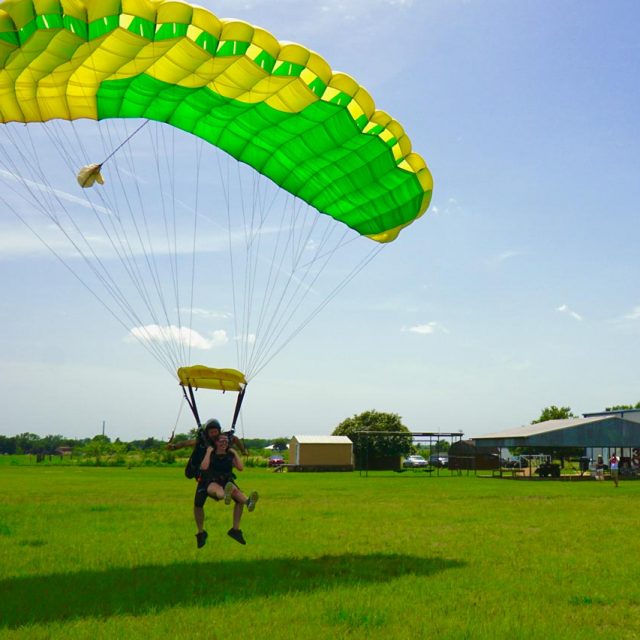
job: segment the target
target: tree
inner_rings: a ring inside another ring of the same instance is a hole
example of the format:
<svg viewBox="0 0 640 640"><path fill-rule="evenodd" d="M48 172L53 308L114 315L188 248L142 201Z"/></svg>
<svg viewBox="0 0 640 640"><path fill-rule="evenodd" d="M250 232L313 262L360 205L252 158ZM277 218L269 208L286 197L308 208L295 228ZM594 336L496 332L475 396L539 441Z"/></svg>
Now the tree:
<svg viewBox="0 0 640 640"><path fill-rule="evenodd" d="M16 451L16 441L15 437L9 437L0 435L0 454L14 454Z"/></svg>
<svg viewBox="0 0 640 640"><path fill-rule="evenodd" d="M449 441L445 440L438 440L435 444L435 445L431 447L431 452L448 452L451 444Z"/></svg>
<svg viewBox="0 0 640 640"><path fill-rule="evenodd" d="M28 454L36 453L39 448L38 444L40 439L38 435L28 432L16 435L15 438L16 447L15 452L19 454L23 453Z"/></svg>
<svg viewBox="0 0 640 640"><path fill-rule="evenodd" d="M334 429L333 435L344 435L349 437L354 444L354 455L357 460L363 460L362 456L366 453L369 458L375 458L395 456L405 456L410 454L412 450L412 440L410 436L397 436L393 435L367 436L360 433L393 432L409 434L409 429L403 424L399 415L391 413L379 412L375 410L370 410L346 419Z"/></svg>
<svg viewBox="0 0 640 640"><path fill-rule="evenodd" d="M638 402L634 405L615 405L611 407L608 407L604 410L608 412L613 411L620 411L627 410L640 409L640 402Z"/></svg>
<svg viewBox="0 0 640 640"><path fill-rule="evenodd" d="M570 407L558 407L554 405L543 409L540 416L537 420L532 420L532 425L550 420L574 418L577 417L572 412Z"/></svg>
<svg viewBox="0 0 640 640"><path fill-rule="evenodd" d="M277 451L286 451L289 443L291 439L289 438L277 438L273 440L273 449Z"/></svg>

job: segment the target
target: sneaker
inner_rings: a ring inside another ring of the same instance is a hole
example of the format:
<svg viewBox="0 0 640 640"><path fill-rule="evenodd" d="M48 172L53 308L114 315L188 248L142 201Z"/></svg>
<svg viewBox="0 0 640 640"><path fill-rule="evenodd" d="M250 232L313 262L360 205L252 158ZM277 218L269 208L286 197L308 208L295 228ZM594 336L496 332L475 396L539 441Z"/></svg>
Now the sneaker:
<svg viewBox="0 0 640 640"><path fill-rule="evenodd" d="M246 542L240 529L236 529L232 528L227 532L228 537L229 536L235 540L239 543L246 546Z"/></svg>
<svg viewBox="0 0 640 640"><path fill-rule="evenodd" d="M231 482L229 482L225 485L224 490L224 501L226 505L230 505L232 498L232 494L235 488L235 485Z"/></svg>
<svg viewBox="0 0 640 640"><path fill-rule="evenodd" d="M207 540L208 534L204 529L202 532L196 534L197 544L197 548L201 548L205 545Z"/></svg>
<svg viewBox="0 0 640 640"><path fill-rule="evenodd" d="M250 494L250 495L248 499L247 506L248 511L250 512L254 511L256 502L258 501L259 497L258 493L255 491Z"/></svg>

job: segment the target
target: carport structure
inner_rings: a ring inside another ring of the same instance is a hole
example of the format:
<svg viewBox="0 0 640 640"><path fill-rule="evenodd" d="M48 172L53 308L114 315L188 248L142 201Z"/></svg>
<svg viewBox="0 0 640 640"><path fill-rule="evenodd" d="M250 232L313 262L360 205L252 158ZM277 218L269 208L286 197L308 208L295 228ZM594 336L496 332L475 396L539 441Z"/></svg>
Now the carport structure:
<svg viewBox="0 0 640 640"><path fill-rule="evenodd" d="M640 473L640 411L627 412L588 414L581 418L574 418L546 421L473 438L480 446L487 447L512 448L518 447L551 448L556 450L584 448L586 457L592 459L601 454L606 462L614 451L621 457L621 469L630 473Z"/></svg>
<svg viewBox="0 0 640 640"><path fill-rule="evenodd" d="M391 450L397 448L397 442L421 444L427 446L432 454L439 454L438 442L446 440L452 444L462 439L464 435L462 431L454 432L426 432L378 431L364 430L353 433L353 438L356 451L356 466L361 475L368 476L370 470L392 470L397 471L401 469L401 455L394 453L382 457L378 456L374 461L370 452L374 442L389 442ZM430 472L435 469L430 463L426 470ZM440 467L435 467L436 475L440 474Z"/></svg>

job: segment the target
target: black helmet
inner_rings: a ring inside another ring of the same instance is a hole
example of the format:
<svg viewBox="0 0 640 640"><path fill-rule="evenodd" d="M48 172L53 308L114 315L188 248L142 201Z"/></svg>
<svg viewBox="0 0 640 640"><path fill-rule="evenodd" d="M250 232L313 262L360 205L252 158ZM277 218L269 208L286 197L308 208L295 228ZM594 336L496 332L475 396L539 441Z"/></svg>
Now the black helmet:
<svg viewBox="0 0 640 640"><path fill-rule="evenodd" d="M207 421L204 425L204 430L207 431L211 428L216 428L220 433L222 430L220 422L217 419L213 418Z"/></svg>

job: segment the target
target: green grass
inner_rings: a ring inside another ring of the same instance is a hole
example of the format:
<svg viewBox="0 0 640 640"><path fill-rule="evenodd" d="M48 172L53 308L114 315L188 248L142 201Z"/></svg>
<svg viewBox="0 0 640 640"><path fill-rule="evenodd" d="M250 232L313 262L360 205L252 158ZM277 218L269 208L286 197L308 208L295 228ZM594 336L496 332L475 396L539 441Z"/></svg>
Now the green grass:
<svg viewBox="0 0 640 640"><path fill-rule="evenodd" d="M252 468L239 476L240 487L262 493L255 513L244 515L243 528L248 544L242 547L224 535L231 522L231 507L207 502L207 547L196 550L191 510L194 484L183 477L180 468L105 468L0 465L0 638L206 638L210 639L439 638L640 638L640 587L637 537L640 482L622 482L618 490L609 482L519 481L419 474L279 474Z"/></svg>

